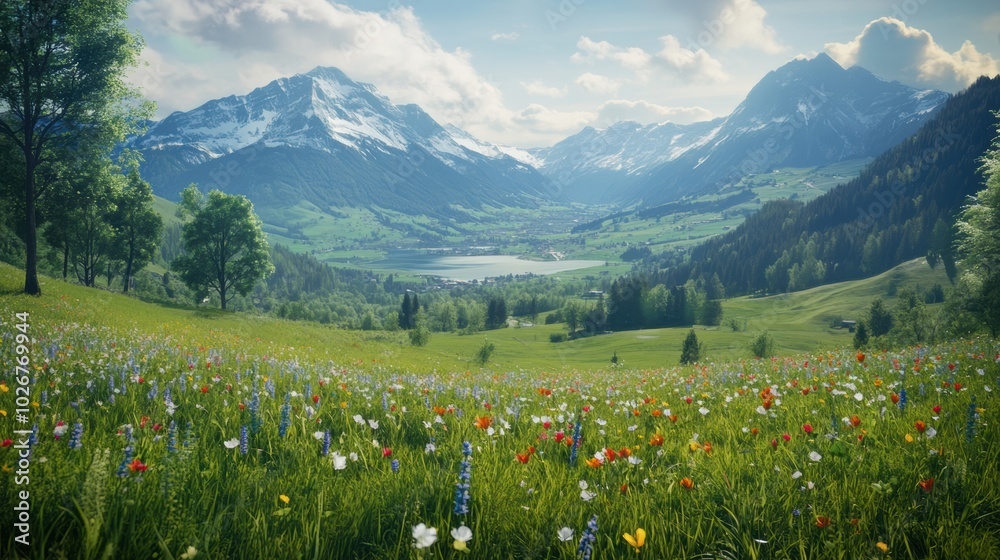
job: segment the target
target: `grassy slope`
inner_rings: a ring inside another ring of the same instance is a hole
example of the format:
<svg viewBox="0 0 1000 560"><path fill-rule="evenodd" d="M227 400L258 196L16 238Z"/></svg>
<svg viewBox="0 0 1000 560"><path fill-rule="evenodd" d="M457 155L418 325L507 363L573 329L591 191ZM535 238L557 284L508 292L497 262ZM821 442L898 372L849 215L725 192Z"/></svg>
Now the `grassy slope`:
<svg viewBox="0 0 1000 560"><path fill-rule="evenodd" d="M30 310L35 321L67 320L149 332L184 332L192 344L205 345L232 343L267 351L336 358L338 362L389 362L395 367L417 371L466 369L472 367L469 361L487 336L497 347L491 367L504 370L521 369L556 371L567 369L592 369L606 367L615 351L628 367L649 368L669 366L678 363L681 344L688 328L677 328L619 332L598 337L555 344L548 341L550 333L566 331L563 324L504 329L470 336L435 332L426 348L410 348L404 333L358 332L338 330L331 327L203 309L178 309L147 304L129 297L43 278L44 297L39 300L17 294L24 280L21 271L0 263L0 302L5 309ZM943 271L931 271L923 260L909 262L874 278L820 287L798 293L754 299L740 298L724 302L724 318L742 318L747 320L747 331L734 333L724 328L695 327L711 361L739 359L747 356L746 345L757 330L768 329L774 336L778 353L784 354L813 352L850 345L852 336L845 330L829 328L830 317L839 316L849 319L859 318L874 297L884 296L890 283L928 287L935 283L947 284Z"/></svg>

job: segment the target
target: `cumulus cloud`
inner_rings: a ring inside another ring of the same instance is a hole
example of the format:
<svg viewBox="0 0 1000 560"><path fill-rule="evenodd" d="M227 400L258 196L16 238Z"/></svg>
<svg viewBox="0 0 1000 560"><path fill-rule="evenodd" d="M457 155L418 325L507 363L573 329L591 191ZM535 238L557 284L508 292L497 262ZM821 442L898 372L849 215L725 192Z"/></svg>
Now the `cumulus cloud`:
<svg viewBox="0 0 1000 560"><path fill-rule="evenodd" d="M536 129L545 129L562 133L569 133L576 132L581 128L594 120L596 116L594 113L581 111L561 111L550 109L540 104L532 104L515 114L513 119L516 123Z"/></svg>
<svg viewBox="0 0 1000 560"><path fill-rule="evenodd" d="M515 32L510 32L506 33L496 33L491 36L491 40L495 41L499 41L503 40L510 41L516 40L519 36L519 33Z"/></svg>
<svg viewBox="0 0 1000 560"><path fill-rule="evenodd" d="M644 124L659 123L670 121L682 124L712 119L712 112L699 106L687 107L671 107L659 105L642 100L630 100L618 99L608 101L601 105L598 112L598 122L634 121Z"/></svg>
<svg viewBox="0 0 1000 560"><path fill-rule="evenodd" d="M589 92L597 94L613 94L617 92L621 85L621 83L609 77L595 74L588 72L579 76L575 81L575 83Z"/></svg>
<svg viewBox="0 0 1000 560"><path fill-rule="evenodd" d="M664 8L668 8L672 16L682 14L691 18L696 24L684 45L691 50L719 48L723 50L746 49L755 49L771 54L786 52L789 48L779 40L776 29L767 23L767 12L756 0L666 0L663 4Z"/></svg>
<svg viewBox="0 0 1000 560"><path fill-rule="evenodd" d="M559 88L552 86L548 86L539 80L537 80L529 83L520 82L520 85L528 92L537 95L556 98L564 97L567 93L567 88Z"/></svg>
<svg viewBox="0 0 1000 560"><path fill-rule="evenodd" d="M235 93L245 93L272 80L321 66L336 66L356 80L371 82L396 103L417 103L442 123L453 123L478 135L493 137L511 133L514 112L505 106L501 91L475 70L469 53L461 49L447 50L431 37L411 9L392 1L384 12L367 12L322 0L138 0L130 7L130 18L152 47L142 53L148 65L134 73L133 81L145 87L147 95L159 102L161 116L175 110L189 110L201 102Z"/></svg>
<svg viewBox="0 0 1000 560"><path fill-rule="evenodd" d="M952 92L965 88L982 75L994 76L1000 71L1000 64L988 53L980 53L970 41L965 41L958 51L950 53L934 41L929 32L908 26L896 18L883 17L869 23L855 39L846 43L826 43L825 48L832 58L845 67L861 66L885 79L898 81L922 87L929 87Z"/></svg>
<svg viewBox="0 0 1000 560"><path fill-rule="evenodd" d="M638 47L618 47L606 41L595 41L585 36L581 37L577 44L578 51L571 56L571 61L581 64L599 61L614 61L634 71L639 79L645 81L656 71L663 71L687 78L701 81L720 82L728 78L719 61L711 56L703 47L694 50L683 47L675 36L667 35L660 38L664 48L654 55Z"/></svg>

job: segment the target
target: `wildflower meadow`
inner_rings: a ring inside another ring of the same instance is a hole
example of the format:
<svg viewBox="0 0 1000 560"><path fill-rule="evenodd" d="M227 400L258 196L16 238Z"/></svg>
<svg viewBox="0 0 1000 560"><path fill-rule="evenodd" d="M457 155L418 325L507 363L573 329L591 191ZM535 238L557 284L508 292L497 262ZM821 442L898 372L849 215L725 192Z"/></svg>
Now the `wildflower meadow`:
<svg viewBox="0 0 1000 560"><path fill-rule="evenodd" d="M784 358L644 370L610 368L598 371L412 371L380 360L342 363L317 351L236 342L223 336L198 338L165 329L155 333L68 322L32 324L31 341L17 340L14 313L3 309L0 391L0 528L0 556L7 558L541 558L759 558L1000 558L1000 434L995 393L1000 389L1000 344L983 338L935 347L861 353L838 351ZM14 436L17 346L26 348L30 388L28 436ZM30 545L15 541L20 490L30 490ZM30 484L16 484L20 447L29 450Z"/></svg>

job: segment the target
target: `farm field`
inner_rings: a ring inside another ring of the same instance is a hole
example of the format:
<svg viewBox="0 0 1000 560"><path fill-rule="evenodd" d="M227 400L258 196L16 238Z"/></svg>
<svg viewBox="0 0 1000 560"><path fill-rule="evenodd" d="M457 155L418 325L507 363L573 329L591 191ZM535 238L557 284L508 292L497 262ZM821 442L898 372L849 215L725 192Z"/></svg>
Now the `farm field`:
<svg viewBox="0 0 1000 560"><path fill-rule="evenodd" d="M669 356L653 367L626 349L623 367L607 367L566 356L563 369L536 367L527 353L505 349L487 370L471 366L437 334L426 349L414 349L353 333L225 313L159 308L119 296L47 280L41 300L17 295L17 270L0 268L0 311L4 370L0 426L32 430L28 486L16 485L18 438L0 448L0 525L14 528L18 490L30 489L30 550L15 545L16 530L4 532L0 555L17 558L26 549L32 558L459 558L573 558L588 554L599 558L686 558L993 558L1000 554L1000 449L996 400L1000 344L982 338L935 347L862 353L813 347L803 354L763 361L747 360L681 367ZM792 314L836 312L825 296L845 304L881 293L886 277L782 297ZM14 399L21 381L14 373L19 355L27 356L30 384L29 422L19 426ZM728 301L727 312L752 313L765 299ZM627 333L571 342L577 351ZM30 342L17 339L20 312L26 312ZM928 278L921 269L903 268L902 279ZM756 312L754 320L779 322L779 315ZM493 332L524 334L526 328Z"/></svg>

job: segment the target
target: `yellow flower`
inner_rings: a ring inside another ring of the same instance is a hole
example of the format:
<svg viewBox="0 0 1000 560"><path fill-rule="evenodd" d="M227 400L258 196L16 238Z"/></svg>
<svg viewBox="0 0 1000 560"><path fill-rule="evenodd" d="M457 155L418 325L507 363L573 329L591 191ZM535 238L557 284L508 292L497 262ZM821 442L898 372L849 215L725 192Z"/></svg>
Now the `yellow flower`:
<svg viewBox="0 0 1000 560"><path fill-rule="evenodd" d="M623 534L624 539L626 540L628 544L634 548L637 553L640 552L641 547L645 544L646 533L643 528L638 528L635 533L634 537L628 533Z"/></svg>
<svg viewBox="0 0 1000 560"><path fill-rule="evenodd" d="M906 434L905 436L905 440L907 443L911 443L915 440L914 439L910 434Z"/></svg>
<svg viewBox="0 0 1000 560"><path fill-rule="evenodd" d="M701 449L701 445L695 441L691 441L690 443L689 441L689 450L693 452L698 450Z"/></svg>
<svg viewBox="0 0 1000 560"><path fill-rule="evenodd" d="M279 496L279 498L283 503L287 504L290 502L290 498L286 495L283 494Z"/></svg>
<svg viewBox="0 0 1000 560"><path fill-rule="evenodd" d="M31 404L32 407L37 408L40 406L40 403L36 401L33 401Z"/></svg>
<svg viewBox="0 0 1000 560"><path fill-rule="evenodd" d="M888 553L889 549L888 545L886 543L879 541L881 542L876 543L876 548L877 548L883 553Z"/></svg>
<svg viewBox="0 0 1000 560"><path fill-rule="evenodd" d="M4 416L5 418L7 415L7 414L6 410L0 410L0 415Z"/></svg>
<svg viewBox="0 0 1000 560"><path fill-rule="evenodd" d="M6 393L9 391L9 387L5 384L0 384L0 392Z"/></svg>
<svg viewBox="0 0 1000 560"><path fill-rule="evenodd" d="M341 401L340 406L340 408L345 409L348 407L348 403L345 401Z"/></svg>

